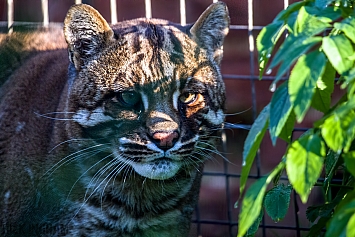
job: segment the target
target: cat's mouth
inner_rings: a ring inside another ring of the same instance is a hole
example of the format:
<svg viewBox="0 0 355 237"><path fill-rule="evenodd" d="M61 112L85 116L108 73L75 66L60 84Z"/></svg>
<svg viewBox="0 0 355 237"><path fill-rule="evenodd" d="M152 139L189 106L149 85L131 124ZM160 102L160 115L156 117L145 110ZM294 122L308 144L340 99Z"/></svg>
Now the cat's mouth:
<svg viewBox="0 0 355 237"><path fill-rule="evenodd" d="M139 174L144 177L157 180L163 180L168 179L174 176L179 170L181 166L181 162L168 158L164 157L163 158L159 158L152 161L146 162L132 162L131 165L134 170Z"/></svg>

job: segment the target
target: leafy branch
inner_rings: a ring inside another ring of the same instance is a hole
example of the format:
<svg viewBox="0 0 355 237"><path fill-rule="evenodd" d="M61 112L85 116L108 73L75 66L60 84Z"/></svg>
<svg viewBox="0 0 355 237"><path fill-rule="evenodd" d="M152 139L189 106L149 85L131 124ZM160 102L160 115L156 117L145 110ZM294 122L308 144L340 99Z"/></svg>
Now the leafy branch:
<svg viewBox="0 0 355 237"><path fill-rule="evenodd" d="M291 190L294 189L305 204L313 187L321 184L325 195L325 203L320 206L310 206L307 211L307 217L312 224L309 236L320 236L326 228L325 236L355 236L355 190L353 192L355 172L355 69L355 5L354 0L304 0L293 4L278 14L272 23L262 29L257 39L259 58L260 80L263 74L278 67L276 75L271 87L276 89L270 102L262 111L252 126L244 144L243 159L243 167L240 182L240 193L244 195L241 205L238 236L253 236L257 230L264 211L275 221L280 221L285 217L289 204ZM281 162L270 174L257 180L244 194L247 179L257 151L268 129L273 145L275 145L278 139L283 139L289 144ZM311 107L323 113L323 117L314 123L314 125L299 138L292 141L291 137L296 122L301 123ZM331 107L332 97L336 82L340 85L344 93L343 97ZM343 175L342 184L332 193L332 181L335 171ZM290 185L279 184L279 177L285 169ZM274 187L268 190L267 189L273 179ZM290 77L285 78L285 74L291 70ZM274 50L277 43L280 47Z"/></svg>

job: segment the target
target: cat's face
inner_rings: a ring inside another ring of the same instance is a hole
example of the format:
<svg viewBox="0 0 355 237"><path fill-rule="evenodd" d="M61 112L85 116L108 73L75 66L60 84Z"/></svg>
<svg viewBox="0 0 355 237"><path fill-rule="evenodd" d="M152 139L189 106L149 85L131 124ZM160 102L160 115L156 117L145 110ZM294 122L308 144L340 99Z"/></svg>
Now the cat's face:
<svg viewBox="0 0 355 237"><path fill-rule="evenodd" d="M210 156L208 151L214 150L214 141L224 121L224 105L225 97L224 86L219 69L223 39L229 19L218 18L220 26L219 35L211 36L211 31L217 32L216 25L206 21L216 22L215 16L209 19L209 14L193 26L180 29L163 21L151 20L139 20L121 23L112 30L104 23L102 32L96 36L92 33L78 36L69 31L76 26L72 19L66 20L65 30L67 42L72 45L71 54L73 79L68 98L68 109L70 121L66 127L71 139L86 139L80 142L90 149L111 155L109 159L102 160L108 167L117 167L111 172L116 172L120 169L130 169L146 178L162 180L174 177L181 169L193 171Z"/></svg>

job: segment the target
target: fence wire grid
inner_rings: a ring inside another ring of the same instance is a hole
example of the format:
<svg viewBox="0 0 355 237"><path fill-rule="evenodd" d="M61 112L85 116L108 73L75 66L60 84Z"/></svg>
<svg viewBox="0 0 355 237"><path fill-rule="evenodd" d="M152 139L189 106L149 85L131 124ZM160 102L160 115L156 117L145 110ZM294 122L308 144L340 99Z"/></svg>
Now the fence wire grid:
<svg viewBox="0 0 355 237"><path fill-rule="evenodd" d="M270 100L272 93L269 89L271 82L274 78L274 73L270 72L259 82L258 77L257 51L255 51L256 37L262 28L273 20L277 13L286 8L295 1L287 0L225 0L230 12L231 22L230 31L225 41L224 48L224 57L221 67L227 91L227 118L228 128L222 133L222 143L219 149L224 157L217 156L206 164L203 176L200 192L200 199L195 211L192 221L190 236L213 237L231 237L237 234L239 208L234 205L239 197L239 180L241 171L243 146L248 130L258 114ZM72 4L85 3L93 6L111 23L139 17L154 18L163 18L183 25L196 21L198 17L214 0L177 0L173 1L161 0L107 0L103 1L95 0L1 0L0 7L0 22L1 32L11 33L16 25L42 24L46 28L50 22L63 22L66 12ZM279 223L275 223L265 215L256 235L261 237L278 236L298 237L306 235L310 227L305 215L306 209L296 194L292 192L289 210L284 220ZM274 148L267 135L262 143L249 177L249 184L269 172L277 165L286 149L287 144L279 140ZM314 111L310 111L303 123L298 125L293 134L294 138L298 137L320 116ZM309 199L309 203L317 203L321 198L321 191L315 188ZM286 178L280 178L286 183Z"/></svg>

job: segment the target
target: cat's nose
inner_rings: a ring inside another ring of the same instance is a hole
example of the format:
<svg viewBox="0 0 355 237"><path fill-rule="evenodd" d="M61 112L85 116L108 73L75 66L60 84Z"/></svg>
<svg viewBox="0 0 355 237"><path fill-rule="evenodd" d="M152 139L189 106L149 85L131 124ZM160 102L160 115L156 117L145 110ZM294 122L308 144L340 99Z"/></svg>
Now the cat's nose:
<svg viewBox="0 0 355 237"><path fill-rule="evenodd" d="M165 151L173 147L179 137L179 133L175 131L171 132L155 132L152 137L153 138L153 142L161 149Z"/></svg>

